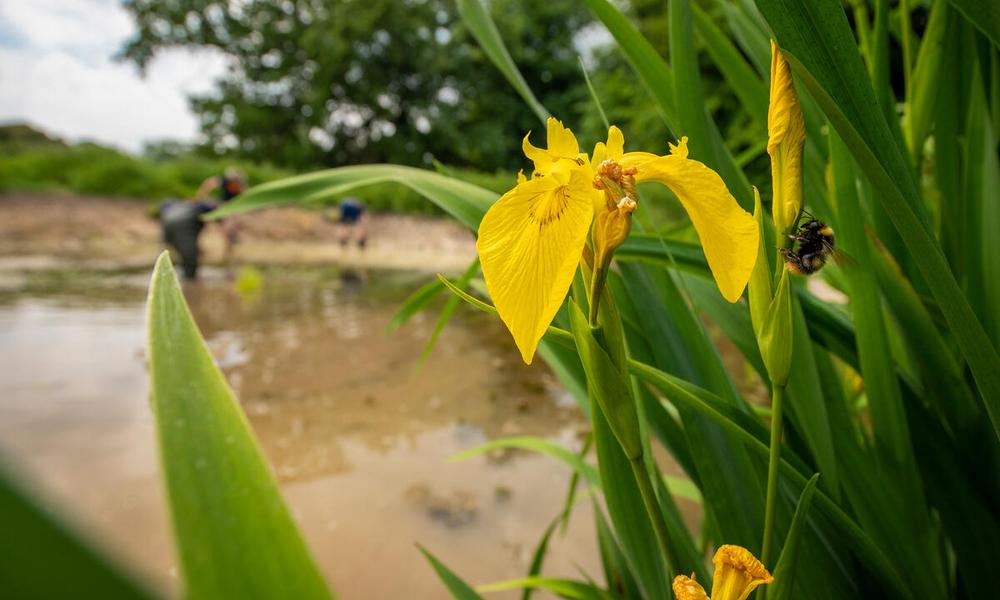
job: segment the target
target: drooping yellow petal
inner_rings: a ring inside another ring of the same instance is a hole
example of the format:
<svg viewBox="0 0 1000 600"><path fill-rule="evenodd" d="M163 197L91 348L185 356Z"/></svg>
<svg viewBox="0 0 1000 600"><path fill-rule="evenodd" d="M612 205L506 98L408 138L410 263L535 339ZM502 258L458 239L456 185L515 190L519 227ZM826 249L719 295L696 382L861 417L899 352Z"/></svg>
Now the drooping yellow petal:
<svg viewBox="0 0 1000 600"><path fill-rule="evenodd" d="M715 567L712 590L712 600L746 600L752 591L762 584L770 584L774 579L761 562L755 558L751 552L739 546L731 545L723 545L718 549L713 560Z"/></svg>
<svg viewBox="0 0 1000 600"><path fill-rule="evenodd" d="M737 301L745 288L757 256L759 232L752 216L740 207L718 174L702 163L687 158L687 137L676 146L671 146L673 153L665 156L657 156L649 153L631 152L624 155L621 160L622 167L637 167L636 181L657 181L669 187L678 197L691 219L700 239L708 263L723 296L730 302Z"/></svg>
<svg viewBox="0 0 1000 600"><path fill-rule="evenodd" d="M480 224L477 247L487 288L502 320L510 331L525 363L531 364L538 343L566 296L582 254L593 215L594 190L589 169L572 161L562 161L550 166L545 175L521 182L492 206Z"/></svg>
<svg viewBox="0 0 1000 600"><path fill-rule="evenodd" d="M673 580L672 587L677 600L709 600L709 598L700 584L694 578L693 573L691 577L683 575L678 576Z"/></svg>
<svg viewBox="0 0 1000 600"><path fill-rule="evenodd" d="M561 159L576 161L580 160L580 152L578 143L572 131L563 126L562 122L551 117L547 121L547 149L538 148L531 144L529 140L530 133L523 138L522 147L524 153L534 164L536 173L545 174L555 163Z"/></svg>
<svg viewBox="0 0 1000 600"><path fill-rule="evenodd" d="M770 94L768 116L768 152L771 158L771 168L774 193L772 211L778 236L782 236L794 223L802 207L802 158L805 139L805 124L789 65L772 39L771 44L772 56L770 78Z"/></svg>

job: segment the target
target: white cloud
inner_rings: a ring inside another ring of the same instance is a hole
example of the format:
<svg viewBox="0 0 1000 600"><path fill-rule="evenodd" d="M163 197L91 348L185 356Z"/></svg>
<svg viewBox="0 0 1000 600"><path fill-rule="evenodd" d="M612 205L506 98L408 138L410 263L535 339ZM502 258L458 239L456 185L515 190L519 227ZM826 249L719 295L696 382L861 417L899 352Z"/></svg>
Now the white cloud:
<svg viewBox="0 0 1000 600"><path fill-rule="evenodd" d="M221 54L205 51L171 50L151 62L143 79L131 65L112 61L111 57L134 30L131 19L115 0L0 0L0 122L27 121L57 135L75 140L89 139L137 151L145 141L167 138L192 141L197 135L197 122L188 107L186 95L210 91L215 78L224 72L227 62Z"/></svg>

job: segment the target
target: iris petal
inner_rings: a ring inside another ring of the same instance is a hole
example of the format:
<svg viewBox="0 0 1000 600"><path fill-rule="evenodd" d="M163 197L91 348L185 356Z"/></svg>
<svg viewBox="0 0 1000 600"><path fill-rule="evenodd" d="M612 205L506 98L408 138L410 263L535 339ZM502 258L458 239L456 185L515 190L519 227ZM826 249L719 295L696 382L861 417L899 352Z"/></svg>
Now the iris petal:
<svg viewBox="0 0 1000 600"><path fill-rule="evenodd" d="M502 320L510 331L525 363L530 364L538 344L566 296L584 248L593 214L593 189L589 170L570 161L563 161L553 166L544 176L521 182L492 206L480 224L477 247L487 288Z"/></svg>
<svg viewBox="0 0 1000 600"><path fill-rule="evenodd" d="M635 152L625 154L621 161L622 167L637 167L636 181L657 181L669 187L677 196L688 213L701 241L708 263L723 296L730 302L736 302L743 292L756 259L759 233L752 216L740 207L718 174L702 163L687 158L686 137L676 146L672 146L673 154L664 156Z"/></svg>
<svg viewBox="0 0 1000 600"><path fill-rule="evenodd" d="M677 600L709 600L708 596L701 585L692 577L682 575L676 577L673 581L672 588Z"/></svg>
<svg viewBox="0 0 1000 600"><path fill-rule="evenodd" d="M538 148L531 144L529 140L530 133L523 138L522 145L523 152L534 164L536 173L545 173L553 167L555 163L561 159L578 160L580 153L579 146L574 134L557 119L550 117L547 121L547 149Z"/></svg>

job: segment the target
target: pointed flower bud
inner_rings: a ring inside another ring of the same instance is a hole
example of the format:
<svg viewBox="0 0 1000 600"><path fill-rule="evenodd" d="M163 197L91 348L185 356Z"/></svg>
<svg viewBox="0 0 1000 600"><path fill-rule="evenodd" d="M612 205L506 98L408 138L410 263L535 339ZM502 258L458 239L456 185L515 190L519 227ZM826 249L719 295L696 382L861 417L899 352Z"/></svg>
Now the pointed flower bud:
<svg viewBox="0 0 1000 600"><path fill-rule="evenodd" d="M785 243L784 233L793 226L802 208L802 159L805 140L805 124L789 65L772 39L771 44L772 55L770 81L770 98L768 114L768 153L771 159L772 180L774 189L772 210L779 246Z"/></svg>

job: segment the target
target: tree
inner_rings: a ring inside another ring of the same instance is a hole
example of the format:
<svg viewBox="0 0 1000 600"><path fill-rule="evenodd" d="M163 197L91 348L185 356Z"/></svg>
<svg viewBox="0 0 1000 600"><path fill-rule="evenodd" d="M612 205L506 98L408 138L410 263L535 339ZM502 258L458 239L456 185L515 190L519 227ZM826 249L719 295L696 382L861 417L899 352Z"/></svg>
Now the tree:
<svg viewBox="0 0 1000 600"><path fill-rule="evenodd" d="M452 164L470 164L482 169L521 167L520 132L541 129L539 122L484 55L462 23L450 0L243 0L128 0L125 5L137 24L138 32L122 49L121 57L143 68L163 48L181 46L214 48L230 58L230 68L212 93L190 99L199 118L207 151L298 168L381 161L424 166L435 160ZM571 119L570 111L587 98L576 62L575 37L591 20L589 13L573 0L493 0L489 6L514 58L543 102L555 114Z"/></svg>

